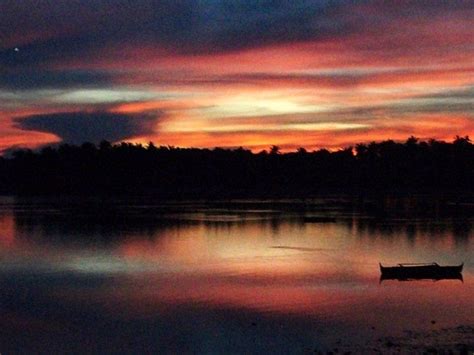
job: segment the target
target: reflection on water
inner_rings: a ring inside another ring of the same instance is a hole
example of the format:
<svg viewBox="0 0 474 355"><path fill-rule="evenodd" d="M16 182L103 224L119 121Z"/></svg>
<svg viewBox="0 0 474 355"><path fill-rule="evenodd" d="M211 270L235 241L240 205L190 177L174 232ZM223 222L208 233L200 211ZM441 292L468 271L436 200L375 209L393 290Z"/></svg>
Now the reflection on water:
<svg viewBox="0 0 474 355"><path fill-rule="evenodd" d="M3 198L0 203L0 238L1 322L0 351L41 350L52 352L120 352L135 351L186 352L302 352L331 349L342 340L359 345L384 334L399 334L406 330L420 330L474 323L474 265L471 259L474 249L471 213L464 207L432 203L427 205L415 200L385 201L384 207L339 199L310 200L303 203L296 201L239 201L231 203L178 202L161 204L139 201L24 200ZM379 263L432 262L449 265L464 262L464 283L457 280L403 282L388 280L380 284Z"/></svg>

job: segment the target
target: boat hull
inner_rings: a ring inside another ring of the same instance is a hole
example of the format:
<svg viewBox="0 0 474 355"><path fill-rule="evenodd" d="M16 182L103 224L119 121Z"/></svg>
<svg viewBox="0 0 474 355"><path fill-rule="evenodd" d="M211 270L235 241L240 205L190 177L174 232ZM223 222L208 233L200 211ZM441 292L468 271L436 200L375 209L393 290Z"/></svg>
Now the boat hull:
<svg viewBox="0 0 474 355"><path fill-rule="evenodd" d="M462 280L462 276L461 273L463 268L463 264L455 266L441 266L437 264L431 264L425 265L410 266L402 265L391 267L385 267L380 264L381 278L384 279L396 279L400 280L421 279L431 279L435 280L448 279L458 279Z"/></svg>

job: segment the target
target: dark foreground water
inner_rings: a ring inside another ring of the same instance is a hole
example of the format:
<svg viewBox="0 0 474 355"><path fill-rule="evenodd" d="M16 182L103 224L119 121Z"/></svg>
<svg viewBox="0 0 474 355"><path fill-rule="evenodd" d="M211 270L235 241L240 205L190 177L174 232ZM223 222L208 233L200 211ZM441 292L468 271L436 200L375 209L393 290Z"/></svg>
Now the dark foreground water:
<svg viewBox="0 0 474 355"><path fill-rule="evenodd" d="M383 199L369 204L339 198L299 201L236 201L232 203L113 201L87 200L26 200L0 197L0 353L265 353L302 353L351 350L356 351L396 350L400 339L434 336L448 329L468 333L474 323L474 241L472 205L430 201L422 203L415 199ZM464 280L414 281L380 280L379 263L432 262L443 264L464 264ZM445 338L460 347L462 340Z"/></svg>

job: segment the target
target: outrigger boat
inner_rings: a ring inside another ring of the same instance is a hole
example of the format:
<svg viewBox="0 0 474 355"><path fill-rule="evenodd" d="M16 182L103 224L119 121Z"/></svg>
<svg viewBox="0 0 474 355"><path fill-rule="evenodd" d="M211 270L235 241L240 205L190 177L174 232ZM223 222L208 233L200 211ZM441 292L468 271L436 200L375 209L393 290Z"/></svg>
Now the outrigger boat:
<svg viewBox="0 0 474 355"><path fill-rule="evenodd" d="M381 274L381 280L396 279L401 281L427 279L437 280L446 279L457 279L462 280L462 275L463 263L456 266L441 266L436 263L411 263L399 264L396 266L386 267L379 263Z"/></svg>

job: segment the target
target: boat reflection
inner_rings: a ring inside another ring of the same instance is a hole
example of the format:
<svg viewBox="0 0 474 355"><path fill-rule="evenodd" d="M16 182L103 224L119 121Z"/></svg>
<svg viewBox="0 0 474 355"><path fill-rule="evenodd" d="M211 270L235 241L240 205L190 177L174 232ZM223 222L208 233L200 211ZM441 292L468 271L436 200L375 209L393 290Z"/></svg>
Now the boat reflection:
<svg viewBox="0 0 474 355"><path fill-rule="evenodd" d="M410 281L427 280L437 281L444 280L459 280L464 283L463 277L461 273L457 273L457 274L439 276L427 277L422 277L424 276L419 277L413 276L409 277L405 277L388 275L384 275L382 274L380 278L380 283L381 283L386 280Z"/></svg>

